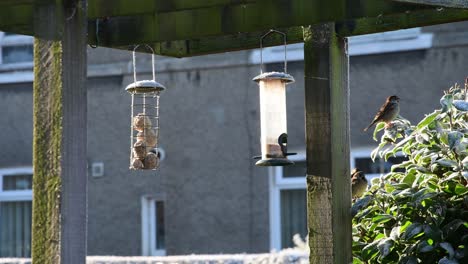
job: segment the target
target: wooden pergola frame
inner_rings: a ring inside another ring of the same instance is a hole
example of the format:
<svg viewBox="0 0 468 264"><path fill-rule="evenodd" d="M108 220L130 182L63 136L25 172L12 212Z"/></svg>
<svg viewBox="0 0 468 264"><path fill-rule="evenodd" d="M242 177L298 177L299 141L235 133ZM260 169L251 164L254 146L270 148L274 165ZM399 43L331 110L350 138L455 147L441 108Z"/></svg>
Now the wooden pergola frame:
<svg viewBox="0 0 468 264"><path fill-rule="evenodd" d="M464 0L214 0L87 0L0 0L0 30L35 36L34 65L34 129L33 150L34 182L32 248L33 263L85 263L86 251L86 208L87 190L86 135L87 131L86 50L88 44L127 50L136 44L144 43L152 45L157 54L178 57L184 57L254 48L258 47L260 36L270 29L277 29L287 33L288 43L304 42L308 218L310 263L351 263L351 197L349 175L349 102L348 61L346 37L356 35L459 21L468 20L468 1ZM279 36L266 39L265 46L281 45L282 40Z"/></svg>

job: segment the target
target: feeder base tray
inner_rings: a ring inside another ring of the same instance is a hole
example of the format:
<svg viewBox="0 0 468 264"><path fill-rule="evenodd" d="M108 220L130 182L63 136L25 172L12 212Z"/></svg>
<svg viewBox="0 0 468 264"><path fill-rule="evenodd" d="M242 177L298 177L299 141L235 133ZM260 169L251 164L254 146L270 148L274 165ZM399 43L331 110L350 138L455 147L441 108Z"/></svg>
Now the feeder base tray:
<svg viewBox="0 0 468 264"><path fill-rule="evenodd" d="M288 159L284 158L270 158L266 159L262 159L256 162L255 166L286 166L293 165L294 163L294 162Z"/></svg>

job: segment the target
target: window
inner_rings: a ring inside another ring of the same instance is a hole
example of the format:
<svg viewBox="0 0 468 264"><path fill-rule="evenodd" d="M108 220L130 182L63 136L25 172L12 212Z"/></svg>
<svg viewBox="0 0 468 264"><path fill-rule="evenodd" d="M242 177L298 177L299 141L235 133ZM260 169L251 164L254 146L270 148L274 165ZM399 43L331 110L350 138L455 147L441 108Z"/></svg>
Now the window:
<svg viewBox="0 0 468 264"><path fill-rule="evenodd" d="M384 174L390 172L392 165L400 163L407 160L407 158L401 154L397 154L396 157L391 157L386 161L377 157L374 163L370 157L372 150L371 148L363 148L365 149L354 150L351 154L351 170L354 168L358 168L365 173L366 177L370 183L371 178L379 177ZM403 169L397 169L397 171L403 171Z"/></svg>
<svg viewBox="0 0 468 264"><path fill-rule="evenodd" d="M30 257L31 253L31 232L32 210L32 168L15 168L11 169L0 169L0 257Z"/></svg>
<svg viewBox="0 0 468 264"><path fill-rule="evenodd" d="M33 57L33 38L29 36L19 35L0 32L0 64L16 64L27 63L27 65L32 65Z"/></svg>
<svg viewBox="0 0 468 264"><path fill-rule="evenodd" d="M163 197L153 196L143 196L142 199L142 255L147 256L162 256L166 254L165 247L165 205Z"/></svg>
<svg viewBox="0 0 468 264"><path fill-rule="evenodd" d="M33 82L33 37L1 32L0 30L0 84L7 83L16 83Z"/></svg>
<svg viewBox="0 0 468 264"><path fill-rule="evenodd" d="M295 163L294 165L282 167L273 167L269 168L270 188L270 245L271 249L279 250L283 248L294 247L292 239L295 234L299 234L303 239L307 234L307 222L306 171L306 165L304 156L299 155L295 157L291 156Z"/></svg>

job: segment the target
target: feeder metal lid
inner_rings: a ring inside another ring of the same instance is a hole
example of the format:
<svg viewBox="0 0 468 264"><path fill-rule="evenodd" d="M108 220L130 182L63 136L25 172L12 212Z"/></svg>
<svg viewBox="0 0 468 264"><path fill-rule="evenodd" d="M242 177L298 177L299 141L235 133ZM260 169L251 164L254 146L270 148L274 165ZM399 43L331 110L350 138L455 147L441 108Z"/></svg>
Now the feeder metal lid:
<svg viewBox="0 0 468 264"><path fill-rule="evenodd" d="M130 84L127 86L125 90L130 93L144 93L159 92L165 90L166 88L165 86L153 80L141 80L143 81L138 81Z"/></svg>
<svg viewBox="0 0 468 264"><path fill-rule="evenodd" d="M253 78L253 81L258 82L262 80L281 80L286 83L292 83L295 81L293 76L289 74L282 72L265 72L267 73L263 73Z"/></svg>

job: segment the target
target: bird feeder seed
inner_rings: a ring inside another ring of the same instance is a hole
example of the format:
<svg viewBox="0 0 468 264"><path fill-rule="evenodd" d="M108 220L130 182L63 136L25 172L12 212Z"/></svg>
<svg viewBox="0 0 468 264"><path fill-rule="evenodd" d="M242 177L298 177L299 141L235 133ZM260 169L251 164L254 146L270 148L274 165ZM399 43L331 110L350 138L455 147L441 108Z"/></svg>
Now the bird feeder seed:
<svg viewBox="0 0 468 264"><path fill-rule="evenodd" d="M142 160L145 158L146 150L146 145L144 141L138 141L134 144L133 149L133 153L135 158Z"/></svg>
<svg viewBox="0 0 468 264"><path fill-rule="evenodd" d="M134 159L130 168L133 169L137 170L145 168L144 167L143 162L139 159L135 158L137 159Z"/></svg>
<svg viewBox="0 0 468 264"><path fill-rule="evenodd" d="M137 140L145 142L147 147L155 147L155 146L157 143L157 137L156 133L154 129L149 128L147 129L143 130L145 131L138 132L137 136Z"/></svg>
<svg viewBox="0 0 468 264"><path fill-rule="evenodd" d="M149 117L143 113L139 113L138 115L133 118L133 126L135 130L140 131L144 131L145 128L148 128L152 126L152 123Z"/></svg>
<svg viewBox="0 0 468 264"><path fill-rule="evenodd" d="M159 159L155 153L151 152L148 152L144 160L144 168L147 169L156 169L159 165Z"/></svg>

